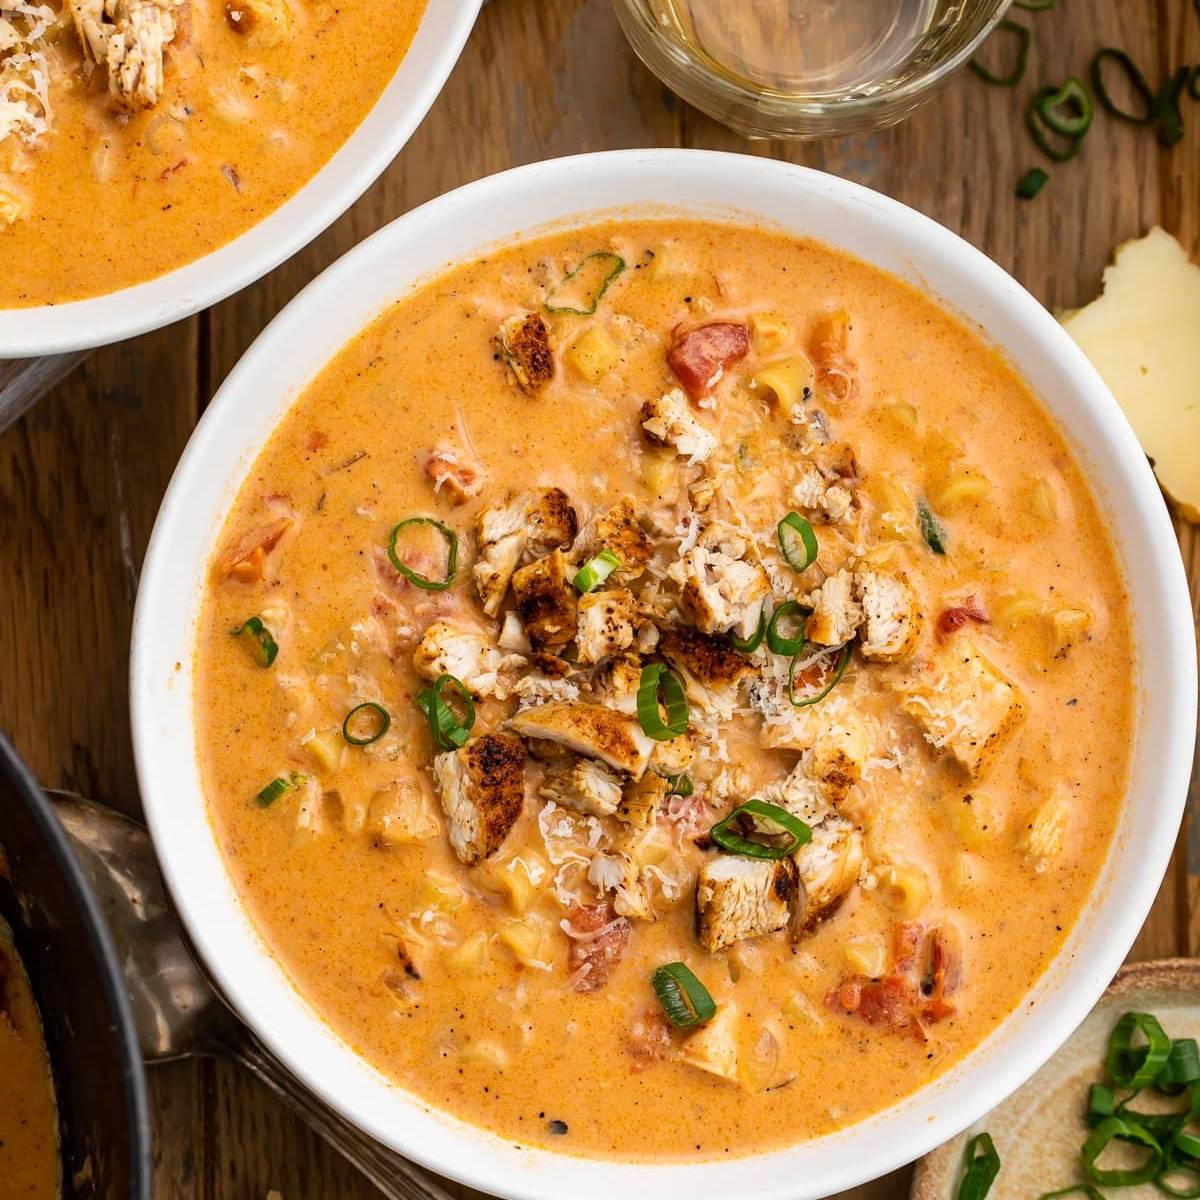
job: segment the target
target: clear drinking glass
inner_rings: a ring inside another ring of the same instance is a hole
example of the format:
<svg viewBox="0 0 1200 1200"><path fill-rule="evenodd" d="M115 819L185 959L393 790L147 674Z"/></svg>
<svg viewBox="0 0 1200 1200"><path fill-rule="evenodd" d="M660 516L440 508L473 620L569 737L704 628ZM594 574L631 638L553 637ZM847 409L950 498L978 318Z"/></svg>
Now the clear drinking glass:
<svg viewBox="0 0 1200 1200"><path fill-rule="evenodd" d="M613 0L618 18L635 52L660 79L691 104L739 132L752 137L820 138L886 126L904 118L929 97L934 87L969 59L1003 14L1011 0Z"/></svg>

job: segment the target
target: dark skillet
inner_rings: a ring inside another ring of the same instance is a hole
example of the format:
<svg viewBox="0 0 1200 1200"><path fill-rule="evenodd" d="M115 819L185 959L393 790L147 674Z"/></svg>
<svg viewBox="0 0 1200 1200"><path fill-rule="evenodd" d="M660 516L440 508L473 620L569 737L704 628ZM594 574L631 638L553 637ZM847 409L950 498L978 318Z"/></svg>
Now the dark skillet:
<svg viewBox="0 0 1200 1200"><path fill-rule="evenodd" d="M45 1027L59 1109L64 1200L149 1200L151 1146L142 1061L118 963L108 932L63 831L45 797L6 739L0 734L0 847L8 867L0 872L0 915L11 927L18 952L28 972Z"/></svg>

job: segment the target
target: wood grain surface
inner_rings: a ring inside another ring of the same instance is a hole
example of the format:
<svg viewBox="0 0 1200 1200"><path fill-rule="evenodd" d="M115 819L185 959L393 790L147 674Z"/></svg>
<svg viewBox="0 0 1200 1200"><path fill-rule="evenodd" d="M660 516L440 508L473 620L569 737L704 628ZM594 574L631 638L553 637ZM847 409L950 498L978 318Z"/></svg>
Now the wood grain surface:
<svg viewBox="0 0 1200 1200"><path fill-rule="evenodd" d="M608 0L495 0L486 9L446 90L404 152L359 203L314 244L250 289L196 318L93 355L0 440L0 723L43 782L137 811L126 692L128 634L139 569L157 506L185 441L216 386L269 319L312 277L366 235L405 211L450 188L512 165L579 151L657 145L708 147L779 157L825 169L893 195L956 230L999 262L1050 307L1073 306L1093 296L1113 245L1158 222L1200 257L1200 105L1190 111L1183 142L1168 151L1135 126L1098 119L1078 160L1053 170L1050 184L1032 204L1013 198L1015 178L1038 160L1019 119L1020 105L1035 86L1081 72L1100 45L1123 46L1158 80L1172 63L1200 62L1200 19L1191 0L1061 0L1051 13L1019 15L1037 31L1027 82L1014 94L961 73L931 104L898 129L816 145L745 142L679 102L643 69L623 42ZM157 1134L156 1196L171 1200L260 1200L274 1187L288 1200L364 1200L375 1193L259 1087L232 1067L206 1062L155 1068L150 1077ZM1200 826L1191 810L1171 869L1131 958L1200 954ZM1182 523L1177 527L1196 606L1200 606L1200 534ZM900 1172L856 1192L875 1200L906 1195L908 1172Z"/></svg>

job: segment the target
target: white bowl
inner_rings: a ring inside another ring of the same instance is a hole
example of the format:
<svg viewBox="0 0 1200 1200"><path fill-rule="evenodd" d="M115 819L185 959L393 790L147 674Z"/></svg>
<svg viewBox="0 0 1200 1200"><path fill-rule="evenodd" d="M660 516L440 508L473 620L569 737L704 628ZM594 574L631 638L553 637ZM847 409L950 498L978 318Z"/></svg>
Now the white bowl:
<svg viewBox="0 0 1200 1200"><path fill-rule="evenodd" d="M421 1164L479 1189L514 1198L605 1200L615 1196L711 1200L826 1196L909 1162L974 1121L1026 1080L1086 1015L1120 964L1144 920L1169 860L1185 799L1196 719L1194 634L1184 572L1164 503L1134 435L1096 372L1053 318L1000 268L952 233L896 202L831 176L770 160L698 151L650 150L591 155L536 164L479 181L414 210L359 246L318 278L267 328L227 379L186 448L164 501L148 551L135 615L131 685L135 748L142 796L165 876L192 939L227 996L268 1046L316 1093L382 1142ZM652 1166L575 1158L521 1148L439 1112L386 1080L345 1045L295 991L248 921L226 871L201 794L192 717L192 645L206 569L224 515L264 441L308 382L340 348L418 280L543 223L584 220L604 209L661 214L664 208L682 213L759 219L831 243L912 281L985 330L1047 402L1088 470L1123 559L1135 619L1139 718L1131 788L1117 837L1086 913L1032 997L964 1061L902 1102L833 1135L746 1160Z"/></svg>
<svg viewBox="0 0 1200 1200"><path fill-rule="evenodd" d="M126 339L166 325L215 304L252 283L312 241L358 199L401 150L436 99L465 45L483 0L430 0L404 60L364 120L314 177L280 207L228 243L206 255L154 279L104 295L57 305L0 310L0 359L22 358L89 349Z"/></svg>

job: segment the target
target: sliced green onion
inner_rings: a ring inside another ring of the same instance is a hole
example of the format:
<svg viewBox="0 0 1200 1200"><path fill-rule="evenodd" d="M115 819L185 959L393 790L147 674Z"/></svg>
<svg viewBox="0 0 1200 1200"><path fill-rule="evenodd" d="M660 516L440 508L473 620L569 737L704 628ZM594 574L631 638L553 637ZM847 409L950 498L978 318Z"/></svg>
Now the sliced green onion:
<svg viewBox="0 0 1200 1200"><path fill-rule="evenodd" d="M678 676L661 663L650 663L642 669L636 701L638 721L644 733L656 741L668 741L688 731L689 709L684 687ZM665 722L660 712L660 692L662 705L666 712Z"/></svg>
<svg viewBox="0 0 1200 1200"><path fill-rule="evenodd" d="M1074 158L1082 147L1083 135L1062 135L1050 125L1044 111L1058 93L1057 89L1042 87L1032 98L1026 111L1025 124L1036 145L1054 162L1064 162ZM1052 138L1052 134L1065 139L1065 145L1057 145Z"/></svg>
<svg viewBox="0 0 1200 1200"><path fill-rule="evenodd" d="M947 537L945 529L929 507L927 502L923 498L918 502L917 509L918 523L922 538L930 549L937 555L945 555L947 551Z"/></svg>
<svg viewBox="0 0 1200 1200"><path fill-rule="evenodd" d="M622 566L618 557L608 549L603 549L586 563L574 576L573 585L578 593L583 594L588 593L605 581L613 572Z"/></svg>
<svg viewBox="0 0 1200 1200"><path fill-rule="evenodd" d="M744 640L730 631L729 640L733 648L743 653L751 653L757 650L761 644L767 627L767 618L764 606L760 611L759 623L756 630L750 638Z"/></svg>
<svg viewBox="0 0 1200 1200"><path fill-rule="evenodd" d="M803 845L811 841L811 829L807 824L783 808L759 799L753 799L736 807L726 817L711 828L709 835L715 844L732 853L758 859L778 860L788 857ZM785 836L790 839L784 846L756 840L737 831L748 826L747 832L775 838Z"/></svg>
<svg viewBox="0 0 1200 1200"><path fill-rule="evenodd" d="M427 720L432 738L436 746L443 751L451 751L464 745L475 720L474 705L469 691L461 681L449 674L441 674L430 689L420 692L415 701ZM463 707L463 714L460 718L454 712L447 701L442 699L442 692L448 686L455 692Z"/></svg>
<svg viewBox="0 0 1200 1200"><path fill-rule="evenodd" d="M688 773L677 773L667 777L668 789L668 795L675 795L683 797L688 797L694 794L694 782Z"/></svg>
<svg viewBox="0 0 1200 1200"><path fill-rule="evenodd" d="M1200 1160L1200 1136L1179 1129L1172 1138L1172 1146L1180 1153L1188 1157Z"/></svg>
<svg viewBox="0 0 1200 1200"><path fill-rule="evenodd" d="M1054 7L1055 0L1013 0L1013 7L1019 9L1032 12L1045 11Z"/></svg>
<svg viewBox="0 0 1200 1200"><path fill-rule="evenodd" d="M782 555L787 563L797 572L805 570L817 557L819 548L816 536L810 523L796 512L790 511L779 523L777 529L778 542Z"/></svg>
<svg viewBox="0 0 1200 1200"><path fill-rule="evenodd" d="M1186 1108L1165 1112L1144 1113L1130 1107L1138 1092L1133 1092L1118 1105L1114 1115L1123 1120L1136 1124L1161 1141L1168 1141L1200 1112L1200 1086L1188 1085L1185 1089L1187 1096Z"/></svg>
<svg viewBox="0 0 1200 1200"><path fill-rule="evenodd" d="M609 286L625 269L625 260L619 255L610 251L596 251L584 257L579 264L551 289L544 303L546 311L556 314L593 315Z"/></svg>
<svg viewBox="0 0 1200 1200"><path fill-rule="evenodd" d="M971 1138L966 1145L964 1172L960 1180L956 1194L956 1200L985 1200L1000 1170L1001 1162L991 1137L988 1133L982 1132Z"/></svg>
<svg viewBox="0 0 1200 1200"><path fill-rule="evenodd" d="M1018 184L1016 190L1017 196L1023 199L1032 199L1038 194L1049 178L1047 172L1038 166L1027 171Z"/></svg>
<svg viewBox="0 0 1200 1200"><path fill-rule="evenodd" d="M1058 1200L1058 1198L1081 1193L1090 1200L1106 1200L1103 1194L1094 1185L1087 1183L1076 1183L1063 1188L1041 1194L1036 1200Z"/></svg>
<svg viewBox="0 0 1200 1200"><path fill-rule="evenodd" d="M277 642L258 616L251 616L232 632L232 636L239 638L247 648L255 662L264 668L270 667L276 659L279 648Z"/></svg>
<svg viewBox="0 0 1200 1200"><path fill-rule="evenodd" d="M351 709L344 719L342 727L343 737L348 744L355 746L365 746L377 741L387 732L391 722L390 715L383 706L375 702L364 702ZM364 720L355 720L363 713L369 718L365 729L361 729ZM361 731L355 733L356 728Z"/></svg>
<svg viewBox="0 0 1200 1200"><path fill-rule="evenodd" d="M395 526L391 532L388 547L388 556L392 566L411 583L424 590L446 590L453 582L456 574L458 546L458 538L455 532L437 519L423 516L416 516L404 520ZM403 530L420 525L428 525L437 530L448 543L445 576L440 580L430 579L416 572L401 559L397 551L397 541Z"/></svg>
<svg viewBox="0 0 1200 1200"><path fill-rule="evenodd" d="M1155 113L1160 123L1158 138L1160 144L1168 147L1177 144L1183 137L1183 126L1179 100L1191 74L1191 68L1186 66L1180 68L1172 78L1166 82L1155 100Z"/></svg>
<svg viewBox="0 0 1200 1200"><path fill-rule="evenodd" d="M261 789L256 795L255 799L258 805L264 808L268 807L285 794L304 782L306 777L293 771L285 775L277 777Z"/></svg>
<svg viewBox="0 0 1200 1200"><path fill-rule="evenodd" d="M1075 76L1070 76L1059 89L1041 89L1035 103L1040 116L1050 130L1066 138L1079 138L1086 134L1093 120L1094 108L1091 96L1083 82Z"/></svg>
<svg viewBox="0 0 1200 1200"><path fill-rule="evenodd" d="M775 654L797 656L803 649L806 643L804 632L806 618L811 615L811 610L803 606L797 600L789 600L774 610L766 629L766 638L769 649ZM779 630L779 623L788 617L799 622L797 633L789 638Z"/></svg>
<svg viewBox="0 0 1200 1200"><path fill-rule="evenodd" d="M1194 1163L1181 1161L1170 1152L1172 1148L1168 1147L1166 1160L1162 1169L1154 1181L1159 1190L1179 1200L1198 1200L1200 1196L1200 1166ZM1177 1183L1174 1178L1181 1174L1192 1181L1186 1184Z"/></svg>
<svg viewBox="0 0 1200 1200"><path fill-rule="evenodd" d="M1031 39L1031 31L1014 21L1004 19L997 24L996 31L1009 33L1017 38L1017 52L1013 67L1007 74L996 74L986 67L977 59L971 59L969 65L973 72L985 82L996 86L1015 87L1023 78L1026 71Z"/></svg>
<svg viewBox="0 0 1200 1200"><path fill-rule="evenodd" d="M800 700L796 699L794 688L794 678L800 655L794 656L789 666L787 681L788 697L791 704L795 707L807 707L815 704L824 699L841 680L845 673L851 655L852 645L848 642L843 648L835 670L830 680L817 694Z"/></svg>
<svg viewBox="0 0 1200 1200"><path fill-rule="evenodd" d="M1116 1117L1112 1117L1101 1122L1085 1141L1081 1151L1083 1169L1090 1182L1105 1186L1133 1186L1150 1182L1158 1176L1164 1160L1164 1152L1155 1137L1139 1125ZM1143 1146L1148 1152L1144 1161L1136 1167L1124 1169L1104 1169L1096 1166L1097 1160L1114 1139Z"/></svg>
<svg viewBox="0 0 1200 1200"><path fill-rule="evenodd" d="M1114 1085L1136 1091L1152 1084L1169 1057L1171 1042L1155 1017L1147 1013L1128 1012L1119 1019L1110 1036L1106 1059L1106 1070ZM1133 1047L1133 1037L1139 1031L1146 1040L1146 1046Z"/></svg>
<svg viewBox="0 0 1200 1200"><path fill-rule="evenodd" d="M1154 1082L1154 1087L1168 1095L1178 1094L1185 1086L1200 1080L1200 1050L1195 1039L1178 1039L1173 1041L1167 1060Z"/></svg>
<svg viewBox="0 0 1200 1200"><path fill-rule="evenodd" d="M1093 89L1100 104L1109 114L1132 123L1147 125L1154 123L1156 115L1156 98L1140 70L1125 51L1109 47L1099 50L1092 60L1090 70ZM1104 64L1109 61L1114 62L1122 69L1132 89L1144 107L1144 114L1140 115L1118 107L1109 92L1104 79Z"/></svg>
<svg viewBox="0 0 1200 1200"><path fill-rule="evenodd" d="M1094 1125L1115 1114L1115 1098L1112 1089L1107 1085L1100 1083L1093 1083L1089 1089L1089 1094L1087 1118L1090 1125Z"/></svg>
<svg viewBox="0 0 1200 1200"><path fill-rule="evenodd" d="M651 983L666 1015L676 1028L690 1028L707 1022L715 1015L717 1008L710 993L689 968L681 962L674 962L658 967L653 973Z"/></svg>

